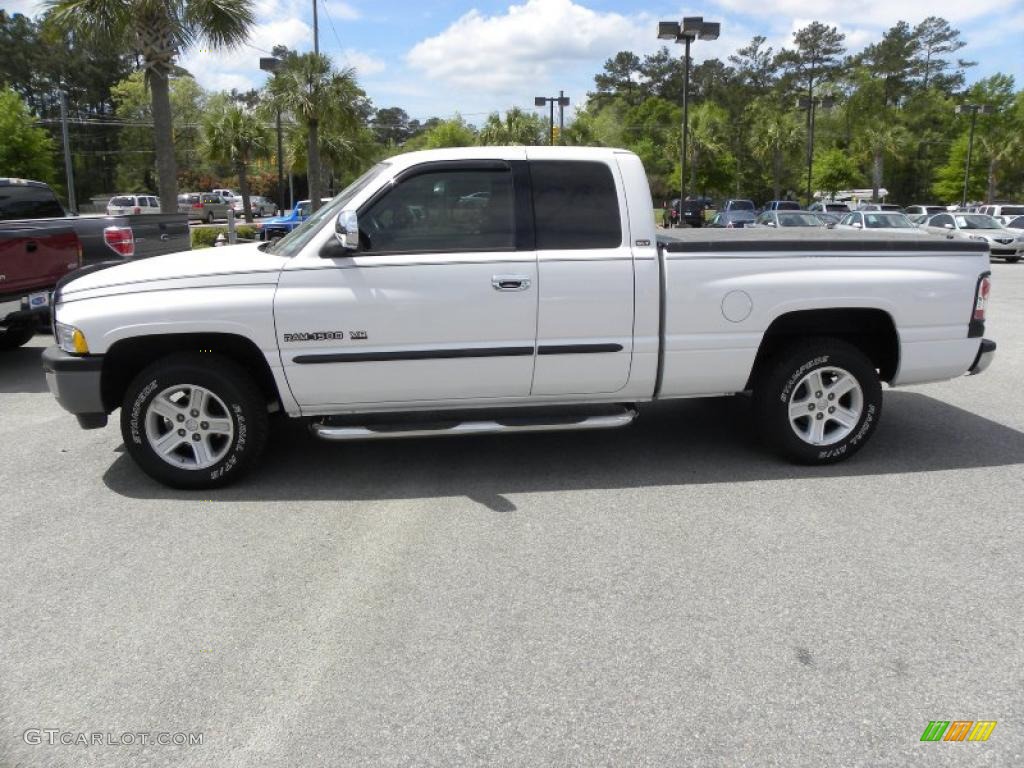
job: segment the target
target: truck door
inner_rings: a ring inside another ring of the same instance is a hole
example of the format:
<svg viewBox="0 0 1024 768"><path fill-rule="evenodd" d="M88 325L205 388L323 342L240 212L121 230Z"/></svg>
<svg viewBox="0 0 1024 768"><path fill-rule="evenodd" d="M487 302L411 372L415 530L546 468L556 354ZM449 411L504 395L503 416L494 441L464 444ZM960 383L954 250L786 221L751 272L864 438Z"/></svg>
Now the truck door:
<svg viewBox="0 0 1024 768"><path fill-rule="evenodd" d="M633 258L628 239L627 213L619 201L625 198L618 166L596 161L529 160L532 187L540 293L538 317L538 353L532 385L532 395L561 395L615 393L628 383L633 347L634 300Z"/></svg>
<svg viewBox="0 0 1024 768"><path fill-rule="evenodd" d="M537 264L533 248L516 241L516 187L521 190L523 207L528 206L526 183L514 184L512 164L504 159L428 162L404 171L393 185L358 211L361 247L356 255L325 260L328 267L285 269L275 300L275 316L285 372L295 398L304 407L364 403L424 404L429 402L528 397L533 371L537 315Z"/></svg>

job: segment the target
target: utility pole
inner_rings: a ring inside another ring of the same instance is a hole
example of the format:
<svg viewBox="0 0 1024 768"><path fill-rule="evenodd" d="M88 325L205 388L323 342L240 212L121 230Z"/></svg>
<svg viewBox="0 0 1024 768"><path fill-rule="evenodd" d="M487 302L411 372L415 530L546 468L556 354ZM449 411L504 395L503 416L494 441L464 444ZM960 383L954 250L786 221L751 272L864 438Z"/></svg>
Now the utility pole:
<svg viewBox="0 0 1024 768"><path fill-rule="evenodd" d="M60 91L60 107L62 128L63 148L69 208L71 212L77 213L78 211L75 191L73 165L72 165L69 142L69 135L67 117L66 92Z"/></svg>
<svg viewBox="0 0 1024 768"><path fill-rule="evenodd" d="M318 16L318 10L317 6L318 0L313 0L313 26L314 48L314 53L319 54Z"/></svg>
<svg viewBox="0 0 1024 768"><path fill-rule="evenodd" d="M968 191L969 177L972 158L973 144L976 121L978 114L992 114L995 110L992 105L969 104L960 105L955 108L955 114L961 114L968 111L971 115L968 150L966 159L961 208L966 208Z"/></svg>

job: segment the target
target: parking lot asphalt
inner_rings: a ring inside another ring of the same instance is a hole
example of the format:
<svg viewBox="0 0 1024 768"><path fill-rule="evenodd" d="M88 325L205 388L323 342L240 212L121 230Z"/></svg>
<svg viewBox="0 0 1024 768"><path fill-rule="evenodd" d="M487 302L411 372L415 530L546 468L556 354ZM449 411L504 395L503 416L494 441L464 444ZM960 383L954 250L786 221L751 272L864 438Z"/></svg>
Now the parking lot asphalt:
<svg viewBox="0 0 1024 768"><path fill-rule="evenodd" d="M982 376L886 392L882 422L871 444L851 461L826 468L794 467L764 453L753 436L745 397L647 406L634 426L621 431L332 445L317 442L296 424L280 424L257 476L215 493L170 491L148 479L126 458L117 427L85 432L48 395L38 361L45 337L0 359L0 767L504 765L799 766L1024 765L1024 405L1024 265L996 264L987 335L999 343L996 361ZM201 732L203 745L69 744L27 743L26 728L103 735L103 741L123 741L125 734ZM998 720L987 743L922 743L919 738L931 720Z"/></svg>

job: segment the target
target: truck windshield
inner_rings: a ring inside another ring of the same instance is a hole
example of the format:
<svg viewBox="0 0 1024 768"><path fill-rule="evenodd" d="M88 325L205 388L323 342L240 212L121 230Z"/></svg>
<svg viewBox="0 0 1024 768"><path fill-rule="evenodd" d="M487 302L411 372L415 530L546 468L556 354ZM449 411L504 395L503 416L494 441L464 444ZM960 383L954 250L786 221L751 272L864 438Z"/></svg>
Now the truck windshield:
<svg viewBox="0 0 1024 768"><path fill-rule="evenodd" d="M353 182L334 198L320 208L289 234L263 248L267 252L289 258L297 254L320 229L324 221L329 221L336 217L353 198L389 167L389 163L383 162L377 164Z"/></svg>

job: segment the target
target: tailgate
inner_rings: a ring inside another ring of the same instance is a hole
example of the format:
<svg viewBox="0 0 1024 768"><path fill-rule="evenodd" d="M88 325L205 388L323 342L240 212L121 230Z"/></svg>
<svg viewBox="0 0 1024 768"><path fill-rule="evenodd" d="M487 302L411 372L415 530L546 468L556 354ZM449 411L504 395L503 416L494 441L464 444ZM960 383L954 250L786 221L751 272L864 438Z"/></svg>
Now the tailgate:
<svg viewBox="0 0 1024 768"><path fill-rule="evenodd" d="M191 238L187 214L183 213L131 215L127 217L134 235L136 259L149 257L191 249Z"/></svg>

